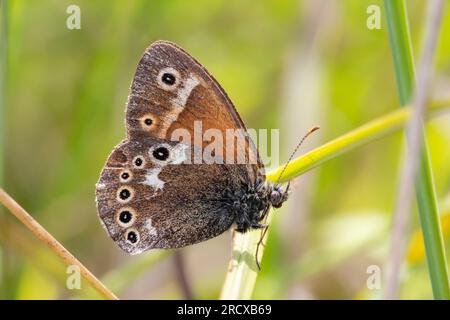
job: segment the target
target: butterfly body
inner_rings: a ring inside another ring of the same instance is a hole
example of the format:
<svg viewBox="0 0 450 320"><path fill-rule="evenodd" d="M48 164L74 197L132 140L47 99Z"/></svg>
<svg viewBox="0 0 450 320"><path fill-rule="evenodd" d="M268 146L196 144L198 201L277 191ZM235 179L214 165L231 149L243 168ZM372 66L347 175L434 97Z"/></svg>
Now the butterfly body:
<svg viewBox="0 0 450 320"><path fill-rule="evenodd" d="M250 138L243 133L245 127L233 105L221 87L200 64L183 50L170 42L160 41L154 43L147 49L137 67L126 109L127 139L121 142L109 156L96 187L96 197L99 216L109 235L126 252L134 254L153 248L177 248L207 240L222 233L235 224L237 231L245 232L251 229L264 227L262 222L271 206L278 207L286 200L287 194L280 186L267 182L263 171L264 167ZM198 122L202 124L202 133L209 131L226 135L228 130L235 129L238 143L233 146L230 154L226 146L214 149L214 164L207 161L195 162L207 149L207 143L202 140L185 141L176 136L180 132L195 136ZM228 163L229 154L236 158L233 163Z"/></svg>
<svg viewBox="0 0 450 320"><path fill-rule="evenodd" d="M251 185L243 183L241 187L233 193L234 192L228 192L226 196L226 203L235 217L236 231L244 233L252 229L256 229L265 227L265 225L260 223L262 222L266 216L271 206L276 207L280 207L283 202L287 200L287 193L279 185L268 182L258 178L255 185Z"/></svg>

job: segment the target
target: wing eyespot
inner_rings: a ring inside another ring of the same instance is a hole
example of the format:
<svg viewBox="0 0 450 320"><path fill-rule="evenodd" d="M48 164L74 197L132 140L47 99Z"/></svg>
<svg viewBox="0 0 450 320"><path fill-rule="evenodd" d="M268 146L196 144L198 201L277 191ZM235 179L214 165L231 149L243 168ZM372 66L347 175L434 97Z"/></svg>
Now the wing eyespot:
<svg viewBox="0 0 450 320"><path fill-rule="evenodd" d="M155 117L151 114L145 114L139 119L142 129L146 131L152 130L155 126L157 122Z"/></svg>
<svg viewBox="0 0 450 320"><path fill-rule="evenodd" d="M126 186L118 189L117 194L117 198L118 202L123 203L125 203L130 202L134 195L134 191L131 187L127 186Z"/></svg>
<svg viewBox="0 0 450 320"><path fill-rule="evenodd" d="M132 178L133 177L131 171L129 170L124 170L120 172L119 178L120 182L125 183L125 182L129 182Z"/></svg>
<svg viewBox="0 0 450 320"><path fill-rule="evenodd" d="M163 82L167 85L174 85L176 81L176 77L171 73L169 73L167 72L163 74L161 78L162 82Z"/></svg>
<svg viewBox="0 0 450 320"><path fill-rule="evenodd" d="M171 67L168 67L163 69L158 73L157 80L158 84L162 89L167 91L171 91L178 87L180 83L180 75L178 71Z"/></svg>
<svg viewBox="0 0 450 320"><path fill-rule="evenodd" d="M134 209L127 207L121 209L117 212L116 219L117 223L121 226L124 227L130 227L135 222L136 218L136 213Z"/></svg>
<svg viewBox="0 0 450 320"><path fill-rule="evenodd" d="M134 167L137 168L143 168L145 164L145 159L141 156L136 156L133 160L132 162Z"/></svg>
<svg viewBox="0 0 450 320"><path fill-rule="evenodd" d="M125 238L126 242L132 245L136 245L139 241L140 240L140 236L136 229L129 229L125 234Z"/></svg>
<svg viewBox="0 0 450 320"><path fill-rule="evenodd" d="M168 149L165 147L159 147L155 149L154 149L152 153L153 157L158 160L160 161L164 161L168 159L170 154Z"/></svg>

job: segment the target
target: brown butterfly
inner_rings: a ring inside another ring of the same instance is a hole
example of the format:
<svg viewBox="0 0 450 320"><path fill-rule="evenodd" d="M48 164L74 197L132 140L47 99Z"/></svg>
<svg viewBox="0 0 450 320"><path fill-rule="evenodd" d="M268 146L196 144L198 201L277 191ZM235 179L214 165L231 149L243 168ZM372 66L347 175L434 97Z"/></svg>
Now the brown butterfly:
<svg viewBox="0 0 450 320"><path fill-rule="evenodd" d="M177 248L201 242L219 235L235 224L237 232L266 227L262 223L270 207L280 207L289 194L278 185L265 181L264 167L239 115L224 90L202 65L182 49L170 42L160 41L154 43L146 50L137 67L126 108L127 138L114 148L102 171L96 187L96 199L99 216L110 236L125 251L133 255L152 248ZM226 145L214 149L210 154L214 161L195 162L197 156L203 156L208 149L208 141L203 140L185 141L178 136L181 131L193 137L200 122L202 133L212 131L226 136L228 131L237 132L233 137L235 143L231 148Z"/></svg>

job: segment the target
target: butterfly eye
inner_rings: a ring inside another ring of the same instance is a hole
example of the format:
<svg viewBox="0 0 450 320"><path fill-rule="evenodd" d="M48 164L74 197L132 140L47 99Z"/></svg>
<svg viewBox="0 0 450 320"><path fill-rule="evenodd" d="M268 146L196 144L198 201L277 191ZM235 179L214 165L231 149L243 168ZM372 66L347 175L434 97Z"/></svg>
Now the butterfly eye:
<svg viewBox="0 0 450 320"><path fill-rule="evenodd" d="M137 156L133 159L133 163L135 167L140 168L144 166L145 162L145 161L142 156Z"/></svg>
<svg viewBox="0 0 450 320"><path fill-rule="evenodd" d="M167 148L163 147L159 147L155 149L152 154L158 160L162 161L166 160L169 156L169 151Z"/></svg>
<svg viewBox="0 0 450 320"><path fill-rule="evenodd" d="M137 231L133 230L129 230L126 234L125 237L127 242L134 245L135 244L139 241L139 233Z"/></svg>
<svg viewBox="0 0 450 320"><path fill-rule="evenodd" d="M122 203L123 203L127 202L131 200L133 196L133 191L131 188L127 187L123 187L119 189L117 193L117 200Z"/></svg>
<svg viewBox="0 0 450 320"><path fill-rule="evenodd" d="M161 78L162 82L163 82L168 85L174 85L176 81L176 77L173 74L169 73L164 73Z"/></svg>
<svg viewBox="0 0 450 320"><path fill-rule="evenodd" d="M132 176L130 171L126 170L127 171L122 171L120 174L120 181L122 182L126 182L130 180Z"/></svg>

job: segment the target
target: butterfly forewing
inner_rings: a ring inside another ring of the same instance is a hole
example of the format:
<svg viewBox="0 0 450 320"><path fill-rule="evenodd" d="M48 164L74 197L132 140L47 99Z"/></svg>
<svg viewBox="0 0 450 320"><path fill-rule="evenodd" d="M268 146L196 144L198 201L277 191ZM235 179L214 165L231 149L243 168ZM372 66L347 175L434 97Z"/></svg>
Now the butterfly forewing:
<svg viewBox="0 0 450 320"><path fill-rule="evenodd" d="M192 57L182 49L174 44L163 41L157 41L146 50L137 67L136 73L132 83L131 90L127 106L127 131L130 138L144 138L149 135L166 140L174 140L176 129L186 129L192 138L189 142L203 148L210 142L206 139L194 139L195 133L201 135L211 129L220 131L223 138L222 148L217 150L217 157L228 163L247 163L250 179L256 179L256 171L262 166L256 149L249 136L244 136L246 128L231 101L225 92L213 77ZM227 131L233 133L239 138L235 142L232 150L227 150L234 158L227 157L226 143ZM164 74L173 75L174 81L166 83Z"/></svg>

